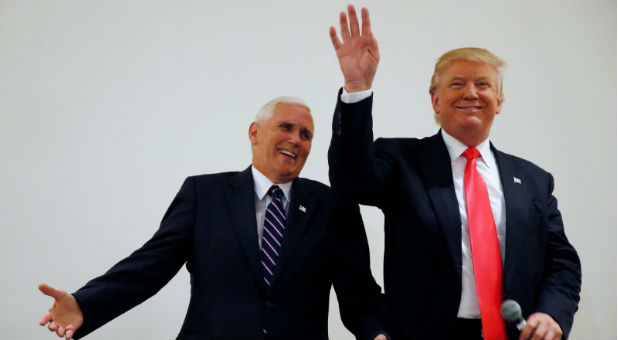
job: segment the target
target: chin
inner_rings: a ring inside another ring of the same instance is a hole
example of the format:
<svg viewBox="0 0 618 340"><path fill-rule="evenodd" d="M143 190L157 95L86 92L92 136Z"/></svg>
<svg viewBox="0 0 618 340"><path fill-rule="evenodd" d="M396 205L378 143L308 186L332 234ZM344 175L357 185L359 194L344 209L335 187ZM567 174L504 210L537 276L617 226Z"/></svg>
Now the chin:
<svg viewBox="0 0 618 340"><path fill-rule="evenodd" d="M467 117L467 119L463 120L459 125L460 129L468 131L473 130L481 130L483 126L483 121L479 119L476 117Z"/></svg>
<svg viewBox="0 0 618 340"><path fill-rule="evenodd" d="M290 181L294 179L297 175L295 176L293 172L285 171L279 171L277 175L277 176L282 183Z"/></svg>

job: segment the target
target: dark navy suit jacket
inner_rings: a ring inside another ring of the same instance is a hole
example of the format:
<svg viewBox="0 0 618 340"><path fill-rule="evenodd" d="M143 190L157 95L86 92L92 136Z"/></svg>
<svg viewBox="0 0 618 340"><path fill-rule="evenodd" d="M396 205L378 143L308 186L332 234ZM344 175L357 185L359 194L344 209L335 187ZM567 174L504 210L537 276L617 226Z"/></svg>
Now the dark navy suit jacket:
<svg viewBox="0 0 618 340"><path fill-rule="evenodd" d="M84 336L153 295L169 281L185 263L191 277L191 298L186 317L178 338L187 339L327 339L328 310L331 285L335 287L344 324L358 339L372 338L379 330L383 330L380 288L371 276L367 241L357 204L346 204L334 195L331 189L321 183L299 178L293 181L285 237L271 287L265 285L259 261L259 249L254 202L255 193L252 174L249 168L243 171L188 177L164 216L160 228L146 244L98 278L92 280L74 294L84 315L84 323L74 337Z"/></svg>
<svg viewBox="0 0 618 340"><path fill-rule="evenodd" d="M338 100L334 115L332 140L329 151L330 179L333 189L362 204L377 206L383 211L385 218L385 252L384 267L385 293L392 320L388 331L393 338L412 339L445 338L456 320L461 294L461 221L453 182L450 157L440 133L424 139L398 138L373 140L371 108L373 96L358 103L346 104ZM532 163L497 150L491 145L498 166L504 193L506 214L506 235L503 286L505 299L515 299L522 307L524 319L536 311L550 314L558 323L567 338L579 300L581 273L579 258L564 233L562 219L553 194L553 180L551 175ZM514 325L506 325L510 339L518 339L519 333Z"/></svg>

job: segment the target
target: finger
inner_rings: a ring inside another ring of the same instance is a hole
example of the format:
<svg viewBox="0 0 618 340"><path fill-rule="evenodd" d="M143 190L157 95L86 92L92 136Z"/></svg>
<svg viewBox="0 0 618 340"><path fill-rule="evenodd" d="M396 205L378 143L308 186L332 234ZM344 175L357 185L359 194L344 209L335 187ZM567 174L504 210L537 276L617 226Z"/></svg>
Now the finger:
<svg viewBox="0 0 618 340"><path fill-rule="evenodd" d="M519 340L527 340L529 339L531 334L534 329L531 327L529 323L525 325L520 334Z"/></svg>
<svg viewBox="0 0 618 340"><path fill-rule="evenodd" d="M386 336L384 334L380 334L373 339L375 340L387 340Z"/></svg>
<svg viewBox="0 0 618 340"><path fill-rule="evenodd" d="M555 320L551 319L549 327L548 334L550 331L553 335L552 339L558 339L558 340L562 338L563 334L562 330L559 324L556 323Z"/></svg>
<svg viewBox="0 0 618 340"><path fill-rule="evenodd" d="M345 12L341 12L339 16L339 20L341 35L342 39L344 42L350 39L350 33L348 27L348 21Z"/></svg>
<svg viewBox="0 0 618 340"><path fill-rule="evenodd" d="M62 338L63 336L64 338L65 333L65 329L63 327L59 327L57 331L56 332L57 336Z"/></svg>
<svg viewBox="0 0 618 340"><path fill-rule="evenodd" d="M38 287L41 292L46 295L54 298L57 299L61 293L61 291L59 291L48 285L44 283L40 283Z"/></svg>
<svg viewBox="0 0 618 340"><path fill-rule="evenodd" d="M367 8L363 7L361 10L362 26L362 34L365 35L371 34L371 25L369 16L369 12Z"/></svg>
<svg viewBox="0 0 618 340"><path fill-rule="evenodd" d="M535 329L539 326L540 322L538 315L534 314L532 316L528 318L527 323L528 326L530 326L530 328L534 330Z"/></svg>
<svg viewBox="0 0 618 340"><path fill-rule="evenodd" d="M563 333L560 327L558 325L558 329L553 329L552 331L554 334L554 338L557 340L558 340L562 339Z"/></svg>
<svg viewBox="0 0 618 340"><path fill-rule="evenodd" d="M53 332L55 332L57 330L58 326L53 320L48 326L48 329Z"/></svg>
<svg viewBox="0 0 618 340"><path fill-rule="evenodd" d="M53 320L51 313L48 311L44 313L44 314L41 318L39 322L39 323L41 326L45 326L48 323Z"/></svg>
<svg viewBox="0 0 618 340"><path fill-rule="evenodd" d="M550 328L546 334L546 338L543 339L552 340L558 340L561 338L556 337L556 335Z"/></svg>
<svg viewBox="0 0 618 340"><path fill-rule="evenodd" d="M353 5L348 5L347 9L348 13L351 37L359 36L360 34L359 29L359 25L358 20L355 9Z"/></svg>
<svg viewBox="0 0 618 340"><path fill-rule="evenodd" d="M546 336L546 334L548 330L548 326L544 323L540 323L531 337L532 340L543 340L547 339Z"/></svg>
<svg viewBox="0 0 618 340"><path fill-rule="evenodd" d="M76 330L74 325L72 324L70 324L65 327L65 336L66 340L70 340L72 337L75 331Z"/></svg>
<svg viewBox="0 0 618 340"><path fill-rule="evenodd" d="M342 45L338 37L337 36L336 30L332 25L329 30L331 41L335 50L338 50L341 46Z"/></svg>

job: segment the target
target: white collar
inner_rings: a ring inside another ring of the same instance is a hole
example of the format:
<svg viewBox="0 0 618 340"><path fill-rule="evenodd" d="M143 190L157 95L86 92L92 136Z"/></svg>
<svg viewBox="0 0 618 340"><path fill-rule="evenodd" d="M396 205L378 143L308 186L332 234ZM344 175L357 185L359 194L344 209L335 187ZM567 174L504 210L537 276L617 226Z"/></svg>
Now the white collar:
<svg viewBox="0 0 618 340"><path fill-rule="evenodd" d="M268 192L268 191L273 184L268 178L253 166L251 166L252 173L254 182L254 189L257 196L259 200L262 200ZM283 192L285 199L290 200L290 194L292 183L291 181L285 183L277 184Z"/></svg>
<svg viewBox="0 0 618 340"><path fill-rule="evenodd" d="M441 133L443 140L446 145L452 164L458 158L463 155L462 154L468 147L460 141L455 138L447 133L442 129ZM491 167L493 156L490 146L489 139L487 138L478 145L476 147L479 151L483 162L489 167Z"/></svg>

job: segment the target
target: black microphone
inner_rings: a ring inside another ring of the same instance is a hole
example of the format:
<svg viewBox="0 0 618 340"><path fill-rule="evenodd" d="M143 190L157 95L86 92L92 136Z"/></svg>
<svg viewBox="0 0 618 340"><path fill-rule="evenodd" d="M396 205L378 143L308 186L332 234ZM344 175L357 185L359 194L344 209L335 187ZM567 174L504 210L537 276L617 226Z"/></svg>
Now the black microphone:
<svg viewBox="0 0 618 340"><path fill-rule="evenodd" d="M523 319L520 305L514 300L509 299L504 301L501 307L501 313L505 320L509 322L517 322L517 328L520 332L526 324L526 321Z"/></svg>

